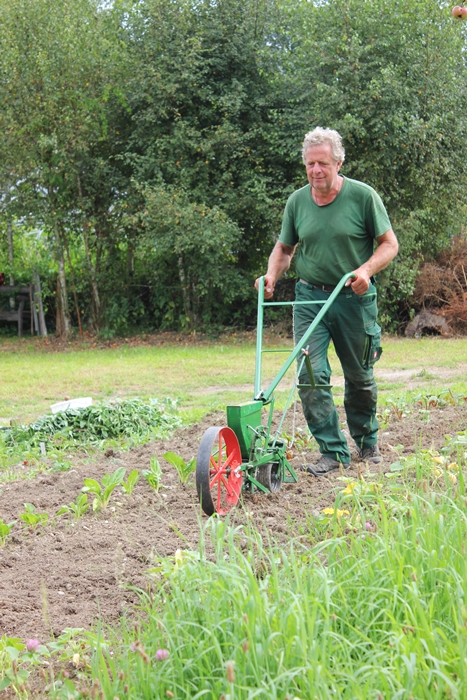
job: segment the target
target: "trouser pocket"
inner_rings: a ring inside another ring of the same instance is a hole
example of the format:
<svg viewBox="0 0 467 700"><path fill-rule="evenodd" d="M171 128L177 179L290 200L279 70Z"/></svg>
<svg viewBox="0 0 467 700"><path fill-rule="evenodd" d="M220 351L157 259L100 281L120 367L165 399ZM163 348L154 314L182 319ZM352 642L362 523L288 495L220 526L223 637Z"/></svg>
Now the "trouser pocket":
<svg viewBox="0 0 467 700"><path fill-rule="evenodd" d="M382 353L381 340L381 328L376 322L373 325L365 329L366 335L362 360L362 365L364 369L370 369L380 358Z"/></svg>

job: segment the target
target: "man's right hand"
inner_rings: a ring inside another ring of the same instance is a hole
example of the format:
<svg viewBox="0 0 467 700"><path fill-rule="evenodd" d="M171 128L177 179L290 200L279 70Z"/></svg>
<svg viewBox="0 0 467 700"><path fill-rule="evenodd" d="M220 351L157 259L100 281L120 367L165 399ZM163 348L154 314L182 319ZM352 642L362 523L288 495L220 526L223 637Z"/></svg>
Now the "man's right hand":
<svg viewBox="0 0 467 700"><path fill-rule="evenodd" d="M264 277L264 299L270 299L273 295L275 287L275 282L272 276L266 274ZM260 278L256 278L254 286L258 292L259 288Z"/></svg>
<svg viewBox="0 0 467 700"><path fill-rule="evenodd" d="M268 271L264 277L264 299L270 299L273 295L276 283L283 273L289 269L291 260L295 251L295 247L285 245L278 241L275 246L269 258L268 267ZM255 287L257 291L259 287L259 277L255 282Z"/></svg>

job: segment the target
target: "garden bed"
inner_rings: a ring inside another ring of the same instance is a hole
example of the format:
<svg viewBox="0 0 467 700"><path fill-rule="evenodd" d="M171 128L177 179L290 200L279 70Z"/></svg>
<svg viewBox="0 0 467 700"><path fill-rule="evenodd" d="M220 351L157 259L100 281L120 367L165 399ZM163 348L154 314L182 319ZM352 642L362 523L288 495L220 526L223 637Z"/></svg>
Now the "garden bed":
<svg viewBox="0 0 467 700"><path fill-rule="evenodd" d="M179 482L177 471L161 457L168 449L188 460L196 454L200 440L207 427L224 424L224 414L218 413L206 417L202 423L178 429L171 438L154 442L119 453L111 449L92 457L81 455L74 458L68 471L39 474L34 478L5 482L0 486L0 517L5 522L17 521L0 552L0 628L7 637L37 638L44 642L59 636L67 628L91 628L99 620L113 624L123 615L131 615L138 598L135 589L145 589L147 582L145 572L158 557L173 556L178 549L197 549L199 541L200 526L208 520L200 513L193 473L185 486ZM338 473L324 479L316 479L300 471L300 464L317 460L316 443L310 442L303 452L296 452L292 464L299 474L298 484L285 484L276 495L248 494L231 515L233 525L244 523L247 518L278 539L286 540L298 534L309 518L318 517L325 508L334 506L336 492L344 487ZM395 410L386 413L388 424L381 429L380 445L384 461L380 471L388 472L391 464L419 449L441 450L447 436L467 428L466 405L434 406L429 410L420 405L403 416ZM140 478L132 494L127 496L119 487L113 493L107 508L97 512L88 511L78 519L56 515L61 507L75 500L80 495L85 477L101 481L104 476L123 466L127 471L148 469L153 455L159 459L163 471L160 491L153 491L144 478ZM18 518L26 503L32 503L37 511L49 514L48 524L29 528ZM345 475L356 480L367 472L368 466L355 461ZM297 412L297 426L305 430L302 415ZM379 471L373 465L371 473Z"/></svg>

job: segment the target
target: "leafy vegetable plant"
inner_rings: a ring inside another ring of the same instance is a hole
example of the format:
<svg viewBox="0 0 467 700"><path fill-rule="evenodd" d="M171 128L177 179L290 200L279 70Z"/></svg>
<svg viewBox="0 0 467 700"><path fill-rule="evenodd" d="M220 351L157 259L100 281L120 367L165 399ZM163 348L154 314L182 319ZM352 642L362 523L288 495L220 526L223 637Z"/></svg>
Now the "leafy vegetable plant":
<svg viewBox="0 0 467 700"><path fill-rule="evenodd" d="M106 474L102 479L102 486L97 480L90 478L84 479L84 485L82 488L83 493L90 492L94 494L93 506L93 511L105 509L109 503L110 497L114 489L123 481L126 471L124 467L120 467L112 474Z"/></svg>
<svg viewBox="0 0 467 700"><path fill-rule="evenodd" d="M5 544L6 539L10 532L16 521L12 521L11 523L5 523L1 518L0 521L0 545L2 548Z"/></svg>
<svg viewBox="0 0 467 700"><path fill-rule="evenodd" d="M62 506L56 515L58 516L69 513L71 513L76 520L83 516L89 506L88 502L87 493L82 493L77 497L76 501L67 505Z"/></svg>
<svg viewBox="0 0 467 700"><path fill-rule="evenodd" d="M150 470L142 470L142 474L150 486L152 488L157 492L160 487L162 476L162 472L160 464L158 460L154 454L150 461Z"/></svg>
<svg viewBox="0 0 467 700"><path fill-rule="evenodd" d="M24 503L25 512L19 515L20 519L24 522L29 526L35 528L39 524L48 524L48 513L36 513L35 505L28 503Z"/></svg>
<svg viewBox="0 0 467 700"><path fill-rule="evenodd" d="M173 452L168 452L164 453L163 457L173 466L177 469L178 476L181 483L186 483L191 472L194 471L196 464L196 459L193 457L187 462L179 455Z"/></svg>
<svg viewBox="0 0 467 700"><path fill-rule="evenodd" d="M121 484L123 490L127 495L131 495L139 479L139 473L136 468L129 473L128 478L126 482L123 480Z"/></svg>

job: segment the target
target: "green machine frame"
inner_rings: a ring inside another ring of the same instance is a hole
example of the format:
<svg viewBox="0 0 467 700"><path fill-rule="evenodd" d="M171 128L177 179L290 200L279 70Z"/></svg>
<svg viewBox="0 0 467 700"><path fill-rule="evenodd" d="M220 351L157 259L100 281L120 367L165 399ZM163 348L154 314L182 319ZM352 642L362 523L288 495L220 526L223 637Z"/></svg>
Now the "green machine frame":
<svg viewBox="0 0 467 700"><path fill-rule="evenodd" d="M200 444L196 467L196 478L198 493L203 509L208 515L227 512L238 500L241 489L251 490L256 489L263 492L277 491L283 482L295 482L299 479L286 457L287 444L279 437L283 423L297 386L331 389L331 385L316 385L306 346L311 336L353 273L345 274L325 301L298 302L282 302L264 301L264 277L260 277L258 293L257 332L254 389L254 397L252 401L240 404L227 406L227 427L215 427L207 430ZM289 352L285 350L264 350L263 345L264 307L290 306L295 304L320 305L321 309L267 388L262 390L262 360L264 352ZM309 379L309 384L294 385L290 391L282 417L276 430L272 433L272 422L274 407L274 392L290 367L297 360L299 373L304 365ZM263 425L263 409L268 406L268 420Z"/></svg>

